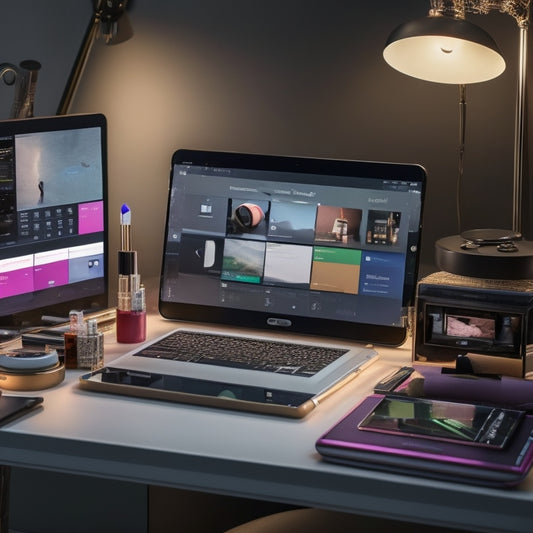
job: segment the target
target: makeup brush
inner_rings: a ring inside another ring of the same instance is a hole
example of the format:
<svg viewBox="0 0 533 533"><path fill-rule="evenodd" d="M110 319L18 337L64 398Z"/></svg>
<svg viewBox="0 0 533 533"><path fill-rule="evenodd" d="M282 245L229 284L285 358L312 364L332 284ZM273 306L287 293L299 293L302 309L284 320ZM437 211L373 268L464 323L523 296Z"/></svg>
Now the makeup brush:
<svg viewBox="0 0 533 533"><path fill-rule="evenodd" d="M533 411L533 381L521 378L503 376L487 377L465 374L429 373L425 376L416 371L412 373L410 380L396 393L417 397L422 397L461 402L487 403L509 408L529 411Z"/></svg>

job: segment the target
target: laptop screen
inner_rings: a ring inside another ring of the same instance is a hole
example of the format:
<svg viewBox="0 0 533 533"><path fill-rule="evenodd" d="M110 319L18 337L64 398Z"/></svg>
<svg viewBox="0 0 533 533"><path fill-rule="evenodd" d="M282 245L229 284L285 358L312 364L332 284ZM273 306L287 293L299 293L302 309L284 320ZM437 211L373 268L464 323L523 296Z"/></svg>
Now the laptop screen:
<svg viewBox="0 0 533 533"><path fill-rule="evenodd" d="M301 158L180 150L173 155L160 295L160 313L167 318L212 322L336 337L383 344L400 344L405 338L405 315L415 296L425 176L423 168L417 165Z"/></svg>
<svg viewBox="0 0 533 533"><path fill-rule="evenodd" d="M106 195L107 190L106 121L102 115L73 115L65 116L0 121L0 320L2 324L40 325L42 315L67 316L71 308L81 309L102 308L107 306L107 245L106 220L107 216Z"/></svg>

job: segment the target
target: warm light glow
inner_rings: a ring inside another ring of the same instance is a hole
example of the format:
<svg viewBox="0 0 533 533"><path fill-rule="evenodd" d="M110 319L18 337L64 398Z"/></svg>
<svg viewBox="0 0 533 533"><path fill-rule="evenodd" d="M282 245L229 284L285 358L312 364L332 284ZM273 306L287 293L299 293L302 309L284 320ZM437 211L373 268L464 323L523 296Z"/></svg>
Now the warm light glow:
<svg viewBox="0 0 533 533"><path fill-rule="evenodd" d="M415 78L435 82L461 85L487 81L500 75L505 70L505 62L493 38L480 27L465 20L446 16L428 16L399 25L391 34L383 52L384 58L389 65L399 71Z"/></svg>
<svg viewBox="0 0 533 533"><path fill-rule="evenodd" d="M413 77L433 82L455 84L467 84L490 80L500 75L505 69L505 61L495 50L470 41L456 38L436 35L410 37L392 42L385 49L383 53L385 59L390 66L403 73Z"/></svg>

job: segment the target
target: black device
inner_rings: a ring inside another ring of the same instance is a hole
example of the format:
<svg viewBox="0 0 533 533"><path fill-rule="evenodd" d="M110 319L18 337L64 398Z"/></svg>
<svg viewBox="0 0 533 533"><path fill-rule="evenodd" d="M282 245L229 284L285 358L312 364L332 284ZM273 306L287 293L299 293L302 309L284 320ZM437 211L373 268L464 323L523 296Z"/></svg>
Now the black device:
<svg viewBox="0 0 533 533"><path fill-rule="evenodd" d="M378 381L374 387L374 393L379 394L389 394L394 392L396 388L409 379L411 375L415 370L413 367L404 366L399 369L394 371Z"/></svg>
<svg viewBox="0 0 533 533"><path fill-rule="evenodd" d="M435 258L438 268L453 274L464 276L487 279L495 279L516 280L533 278L533 242L524 240L519 232L494 229L476 229L466 231L461 234L442 238L435 243Z"/></svg>
<svg viewBox="0 0 533 533"><path fill-rule="evenodd" d="M86 310L106 308L108 303L107 267L107 154L106 119L102 114L87 114L0 121L0 325L5 326L39 326L43 315L67 316L70 309L74 308Z"/></svg>
<svg viewBox="0 0 533 533"><path fill-rule="evenodd" d="M531 344L533 336L533 284L527 280L498 280L469 278L444 272L439 272L430 275L420 281L417 290L415 343L413 349L413 362L444 366L455 367L459 356L468 355L470 360L475 361L477 372L523 377L533 370L533 364L526 348Z"/></svg>
<svg viewBox="0 0 533 533"><path fill-rule="evenodd" d="M21 417L30 411L31 411L42 405L43 401L43 397L34 397L16 396L0 395L0 426Z"/></svg>

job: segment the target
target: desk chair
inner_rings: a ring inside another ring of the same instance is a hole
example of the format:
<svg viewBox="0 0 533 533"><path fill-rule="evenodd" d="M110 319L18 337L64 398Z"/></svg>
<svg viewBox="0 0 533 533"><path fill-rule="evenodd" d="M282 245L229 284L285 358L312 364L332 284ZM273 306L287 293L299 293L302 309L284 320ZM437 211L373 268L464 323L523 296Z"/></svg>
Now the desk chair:
<svg viewBox="0 0 533 533"><path fill-rule="evenodd" d="M417 524L401 522L379 518L362 516L345 513L315 509L297 509L278 513L259 518L228 530L225 533L345 533L349 532L360 533L380 531L394 531L394 533L411 533L415 530L419 533L460 533L459 530L435 526L428 526Z"/></svg>

